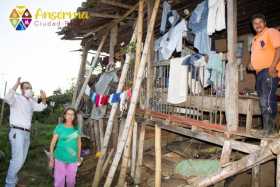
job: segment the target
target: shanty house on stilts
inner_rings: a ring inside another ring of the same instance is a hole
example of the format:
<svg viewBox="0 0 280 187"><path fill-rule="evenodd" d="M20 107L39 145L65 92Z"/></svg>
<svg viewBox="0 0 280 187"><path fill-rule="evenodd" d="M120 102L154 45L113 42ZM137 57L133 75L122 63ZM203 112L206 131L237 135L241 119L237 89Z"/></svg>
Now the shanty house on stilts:
<svg viewBox="0 0 280 187"><path fill-rule="evenodd" d="M146 186L141 179L146 147L153 148L155 160L153 186L164 186L162 161L164 140L163 135L166 131L174 142L177 136L198 140L202 142L214 144L221 147L221 151L219 155L219 168L213 172L203 176L181 177L183 181L179 186L207 186L214 185L229 178L245 171L252 170L251 177L251 185L257 187L263 184L260 180L261 164L273 159L277 160L275 185L280 187L280 143L279 136L266 137L262 135L259 101L254 92L255 76L246 71L246 66L250 60L250 42L252 38L250 24L250 18L253 14L261 12L266 14L269 26L275 27L279 26L280 13L278 9L280 1L219 0L211 7L210 0L173 0L169 1L151 0L128 0L124 1L102 0L89 0L81 4L77 11L88 11L91 16L89 20L72 20L70 24L59 32L67 40L81 39L82 55L76 86L74 91L72 105L79 110L79 122L85 134L91 137L98 153L98 162L93 171L94 175L92 186ZM105 67L100 75L99 80L92 75L99 63ZM116 88L109 91L108 87L115 79L113 73L119 74ZM152 146L146 146L148 132L154 132ZM242 157L236 160L232 159L233 150L243 153ZM87 55L90 50L94 50L95 54L88 65L87 61ZM106 62L100 58L101 51L109 54ZM116 73L114 65L118 60L122 66ZM85 67L89 65L91 67L87 73ZM90 106L90 110L85 110L84 106ZM105 90L99 88L102 82Z"/></svg>

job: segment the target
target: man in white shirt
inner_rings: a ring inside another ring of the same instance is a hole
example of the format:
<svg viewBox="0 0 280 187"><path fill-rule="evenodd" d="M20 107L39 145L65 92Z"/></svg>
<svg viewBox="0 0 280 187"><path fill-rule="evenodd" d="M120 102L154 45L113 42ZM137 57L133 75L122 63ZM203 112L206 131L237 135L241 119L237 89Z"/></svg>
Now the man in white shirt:
<svg viewBox="0 0 280 187"><path fill-rule="evenodd" d="M42 111L47 108L46 99L46 95L44 91L40 91L42 102L38 103L33 97L32 87L29 82L20 82L21 78L19 77L16 83L12 89L5 95L4 99L10 106L10 126L9 139L11 146L11 158L6 178L6 183L5 187L15 187L18 180L17 175L24 163L26 159L30 143L30 133L32 117L33 112L38 112ZM19 86L21 90L21 94L17 94L16 91Z"/></svg>

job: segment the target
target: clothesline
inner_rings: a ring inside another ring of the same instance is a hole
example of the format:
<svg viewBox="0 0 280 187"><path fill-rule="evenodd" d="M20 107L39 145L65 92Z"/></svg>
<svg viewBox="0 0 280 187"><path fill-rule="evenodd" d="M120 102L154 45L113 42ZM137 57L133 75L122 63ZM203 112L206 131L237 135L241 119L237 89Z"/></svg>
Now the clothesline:
<svg viewBox="0 0 280 187"><path fill-rule="evenodd" d="M122 92L110 94L111 95L105 95L99 94L95 92L91 92L89 96L92 102L93 103L98 107L110 104L111 105L115 103L124 103L125 101L130 99L132 94L131 88L129 88L129 89Z"/></svg>

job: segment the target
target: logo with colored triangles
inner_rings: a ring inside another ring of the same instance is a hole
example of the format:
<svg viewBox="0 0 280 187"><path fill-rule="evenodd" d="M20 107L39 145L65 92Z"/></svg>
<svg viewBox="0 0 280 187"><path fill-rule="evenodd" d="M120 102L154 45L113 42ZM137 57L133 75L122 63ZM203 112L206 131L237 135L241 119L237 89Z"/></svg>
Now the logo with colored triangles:
<svg viewBox="0 0 280 187"><path fill-rule="evenodd" d="M32 19L32 16L29 10L24 6L17 6L17 7L13 9L11 13L9 18L10 22L15 29L19 31L22 31L27 29L31 23Z"/></svg>

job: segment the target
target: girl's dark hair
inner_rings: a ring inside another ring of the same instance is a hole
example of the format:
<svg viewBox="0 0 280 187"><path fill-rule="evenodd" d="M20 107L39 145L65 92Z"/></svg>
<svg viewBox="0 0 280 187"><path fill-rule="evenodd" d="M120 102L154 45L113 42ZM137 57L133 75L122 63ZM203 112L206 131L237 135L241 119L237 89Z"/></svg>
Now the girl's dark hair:
<svg viewBox="0 0 280 187"><path fill-rule="evenodd" d="M70 110L74 112L74 116L73 125L76 129L78 125L77 124L77 113L75 109L71 107L69 107L65 109L63 113L63 123L67 122L66 121L66 118L65 117L66 113Z"/></svg>

